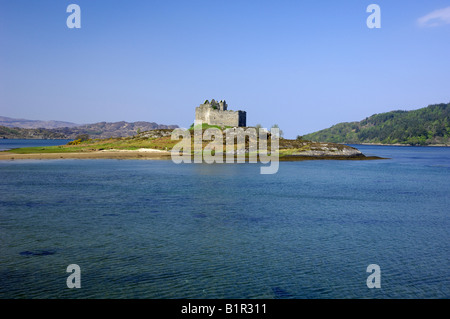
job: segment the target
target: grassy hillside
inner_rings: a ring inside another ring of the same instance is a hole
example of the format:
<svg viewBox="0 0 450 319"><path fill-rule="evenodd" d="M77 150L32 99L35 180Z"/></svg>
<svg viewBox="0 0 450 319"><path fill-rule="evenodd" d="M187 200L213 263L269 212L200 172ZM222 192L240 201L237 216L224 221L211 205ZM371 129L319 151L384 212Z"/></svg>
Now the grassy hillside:
<svg viewBox="0 0 450 319"><path fill-rule="evenodd" d="M373 115L359 122L340 123L329 128L303 136L305 139L314 141L352 144L365 143L397 144L414 145L423 145L450 144L450 103L433 105L413 111L395 111Z"/></svg>

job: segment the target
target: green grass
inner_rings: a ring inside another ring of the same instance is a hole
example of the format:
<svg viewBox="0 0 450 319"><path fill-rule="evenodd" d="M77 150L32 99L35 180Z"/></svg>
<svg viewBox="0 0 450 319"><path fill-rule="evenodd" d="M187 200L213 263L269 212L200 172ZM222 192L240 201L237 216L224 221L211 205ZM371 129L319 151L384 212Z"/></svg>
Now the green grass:
<svg viewBox="0 0 450 319"><path fill-rule="evenodd" d="M84 141L77 145L64 145L58 146L36 147L28 147L5 151L10 153L19 154L46 153L62 153L85 152L104 150L137 150L141 148L147 148L163 150L170 150L178 141L172 141L169 137L155 138L151 139L145 138L142 139L129 137L129 138L100 139Z"/></svg>
<svg viewBox="0 0 450 319"><path fill-rule="evenodd" d="M5 151L5 152L17 154L24 154L43 153L64 153L75 152L79 152L84 147L78 146L69 148L64 146L49 146L47 147L28 147L10 150Z"/></svg>

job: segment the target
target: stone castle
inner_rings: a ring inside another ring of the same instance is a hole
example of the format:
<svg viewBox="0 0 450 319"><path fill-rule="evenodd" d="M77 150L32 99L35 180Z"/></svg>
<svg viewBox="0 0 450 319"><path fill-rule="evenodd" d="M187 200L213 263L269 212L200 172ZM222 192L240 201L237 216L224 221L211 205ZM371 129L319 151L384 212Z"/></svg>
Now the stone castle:
<svg viewBox="0 0 450 319"><path fill-rule="evenodd" d="M236 111L228 110L227 104L225 100L218 102L217 103L213 98L210 103L207 99L202 105L196 107L195 116L195 126L201 122L211 125L225 126L238 127L246 127L246 111Z"/></svg>

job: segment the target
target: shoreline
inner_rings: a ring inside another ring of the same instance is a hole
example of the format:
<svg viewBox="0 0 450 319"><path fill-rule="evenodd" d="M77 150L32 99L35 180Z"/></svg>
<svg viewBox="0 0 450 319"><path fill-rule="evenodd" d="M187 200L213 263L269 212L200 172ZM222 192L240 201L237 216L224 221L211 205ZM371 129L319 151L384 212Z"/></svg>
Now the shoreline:
<svg viewBox="0 0 450 319"><path fill-rule="evenodd" d="M20 154L9 152L0 152L0 160L35 160L58 159L171 159L170 152L153 152L131 151L95 151L91 152L78 152L56 153L38 153Z"/></svg>
<svg viewBox="0 0 450 319"><path fill-rule="evenodd" d="M61 153L37 153L21 154L9 152L0 152L0 161L29 160L47 160L70 159L131 159L164 160L171 160L171 153L167 151L143 151L135 150L137 151L129 150L111 150L106 151L79 152ZM375 156L313 156L300 156L284 156L279 158L279 161L293 161L316 160L377 160L388 159Z"/></svg>
<svg viewBox="0 0 450 319"><path fill-rule="evenodd" d="M347 143L343 145L357 145L376 146L393 146L412 147L450 147L450 145L442 144L438 144L422 145L418 145L400 144L391 144L373 143L356 143L358 144L351 143Z"/></svg>

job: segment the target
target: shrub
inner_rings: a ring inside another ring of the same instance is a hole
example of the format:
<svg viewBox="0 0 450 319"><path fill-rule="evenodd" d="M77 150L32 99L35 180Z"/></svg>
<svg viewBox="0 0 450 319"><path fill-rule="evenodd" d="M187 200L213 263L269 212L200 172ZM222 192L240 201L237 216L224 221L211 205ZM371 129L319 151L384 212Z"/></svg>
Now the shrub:
<svg viewBox="0 0 450 319"><path fill-rule="evenodd" d="M81 142L81 139L77 139L75 140L70 142L69 141L67 145L77 145L81 144L82 140Z"/></svg>
<svg viewBox="0 0 450 319"><path fill-rule="evenodd" d="M76 136L75 140L80 140L80 142L82 142L86 141L90 139L90 136L87 134L81 134L77 136Z"/></svg>

